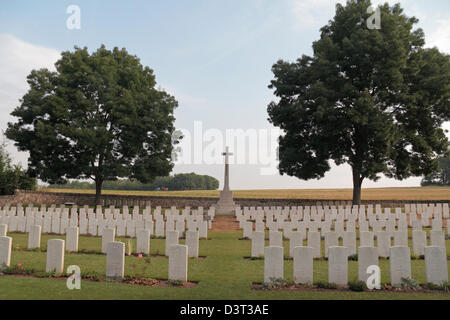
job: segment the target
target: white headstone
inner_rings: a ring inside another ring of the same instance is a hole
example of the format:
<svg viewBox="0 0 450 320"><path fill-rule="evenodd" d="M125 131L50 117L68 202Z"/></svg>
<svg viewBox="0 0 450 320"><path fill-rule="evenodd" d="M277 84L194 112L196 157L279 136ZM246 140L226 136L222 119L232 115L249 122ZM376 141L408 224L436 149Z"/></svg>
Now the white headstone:
<svg viewBox="0 0 450 320"><path fill-rule="evenodd" d="M402 283L402 278L411 278L411 268L410 251L409 247L390 247L390 277L391 285L395 287L400 287Z"/></svg>
<svg viewBox="0 0 450 320"><path fill-rule="evenodd" d="M7 235L8 225L6 224L0 224L0 237L6 237Z"/></svg>
<svg viewBox="0 0 450 320"><path fill-rule="evenodd" d="M347 248L348 248L348 252L349 256L357 254L356 253L356 232L344 232L343 239L343 246Z"/></svg>
<svg viewBox="0 0 450 320"><path fill-rule="evenodd" d="M166 232L165 247L165 255L168 256L169 256L169 248L173 245L177 245L179 242L179 235L178 231L168 231Z"/></svg>
<svg viewBox="0 0 450 320"><path fill-rule="evenodd" d="M41 227L36 225L35 226L31 226L30 229L28 236L28 249L31 249L40 248L41 234Z"/></svg>
<svg viewBox="0 0 450 320"><path fill-rule="evenodd" d="M127 220L126 225L126 236L134 238L136 235L136 221L134 220Z"/></svg>
<svg viewBox="0 0 450 320"><path fill-rule="evenodd" d="M108 243L113 242L115 242L115 229L105 228L102 233L102 253L107 253Z"/></svg>
<svg viewBox="0 0 450 320"><path fill-rule="evenodd" d="M425 259L426 283L432 283L436 285L442 285L442 283L448 281L448 273L447 260L446 249L443 247L437 247L431 246L429 247L425 247Z"/></svg>
<svg viewBox="0 0 450 320"><path fill-rule="evenodd" d="M206 221L200 221L198 225L199 237L203 239L207 239L208 229L208 222Z"/></svg>
<svg viewBox="0 0 450 320"><path fill-rule="evenodd" d="M290 257L293 257L295 247L303 246L303 244L304 234L298 231L296 232L292 232L289 241L289 245Z"/></svg>
<svg viewBox="0 0 450 320"><path fill-rule="evenodd" d="M63 273L64 259L64 251L65 241L60 239L52 239L47 241L47 252L46 269L46 273L54 271L57 273Z"/></svg>
<svg viewBox="0 0 450 320"><path fill-rule="evenodd" d="M188 256L191 257L198 258L199 254L199 235L198 231L187 231L186 234L186 244L188 248Z"/></svg>
<svg viewBox="0 0 450 320"><path fill-rule="evenodd" d="M406 231L394 231L394 246L408 246L408 232Z"/></svg>
<svg viewBox="0 0 450 320"><path fill-rule="evenodd" d="M253 231L252 228L252 222L248 221L244 221L243 224L243 237L246 238L250 239Z"/></svg>
<svg viewBox="0 0 450 320"><path fill-rule="evenodd" d="M3 265L9 266L10 264L11 253L12 245L12 237L0 236L0 266Z"/></svg>
<svg viewBox="0 0 450 320"><path fill-rule="evenodd" d="M144 229L137 231L137 240L136 253L139 253L148 255L150 251L150 231L145 229Z"/></svg>
<svg viewBox="0 0 450 320"><path fill-rule="evenodd" d="M313 257L316 258L320 258L321 256L321 237L320 232L308 232L308 240L307 238L308 247L314 248L313 249Z"/></svg>
<svg viewBox="0 0 450 320"><path fill-rule="evenodd" d="M374 234L373 232L365 231L361 231L360 234L360 247L374 247Z"/></svg>
<svg viewBox="0 0 450 320"><path fill-rule="evenodd" d="M342 286L348 285L348 249L345 247L341 247L335 246L337 247L330 247L328 250L329 257L328 258L328 282L336 284Z"/></svg>
<svg viewBox="0 0 450 320"><path fill-rule="evenodd" d="M433 231L433 229L430 233L431 246L442 247L446 248L445 241L445 237L444 232L440 231Z"/></svg>
<svg viewBox="0 0 450 320"><path fill-rule="evenodd" d="M78 237L80 233L80 229L79 231L78 227L68 227L66 233L66 251L74 252L78 252Z"/></svg>
<svg viewBox="0 0 450 320"><path fill-rule="evenodd" d="M251 256L254 257L258 257L264 255L264 242L265 233L263 232L255 232L257 231L253 232L251 240L252 244L251 249Z"/></svg>
<svg viewBox="0 0 450 320"><path fill-rule="evenodd" d="M325 240L324 243L325 246L324 251L325 257L328 257L328 249L331 247L337 246L339 245L338 238L338 233L334 232L329 232L324 235Z"/></svg>
<svg viewBox="0 0 450 320"><path fill-rule="evenodd" d="M86 235L88 232L88 220L86 219L80 219L79 224L79 233L82 235Z"/></svg>
<svg viewBox="0 0 450 320"><path fill-rule="evenodd" d="M111 278L123 278L124 274L125 254L125 244L121 242L108 242L106 250L106 277Z"/></svg>
<svg viewBox="0 0 450 320"><path fill-rule="evenodd" d="M156 219L155 230L155 236L158 237L164 237L165 235L165 225L164 220L160 219L158 219L157 221Z"/></svg>
<svg viewBox="0 0 450 320"><path fill-rule="evenodd" d="M117 220L116 227L116 235L119 237L125 237L126 235L126 220Z"/></svg>
<svg viewBox="0 0 450 320"><path fill-rule="evenodd" d="M378 266L378 253L377 248L373 247L359 247L358 250L358 280L366 282L369 276L367 273L367 268L372 265L374 265Z"/></svg>
<svg viewBox="0 0 450 320"><path fill-rule="evenodd" d="M425 247L427 243L427 239L426 232L421 230L413 230L412 233L412 237L413 253L417 255L424 255L424 247Z"/></svg>
<svg viewBox="0 0 450 320"><path fill-rule="evenodd" d="M269 234L269 245L272 247L283 247L283 236L282 232L276 231L270 231Z"/></svg>
<svg viewBox="0 0 450 320"><path fill-rule="evenodd" d="M298 246L293 249L293 262L294 282L297 284L302 284L313 283L313 248L309 247Z"/></svg>
<svg viewBox="0 0 450 320"><path fill-rule="evenodd" d="M264 248L264 282L266 283L271 282L272 279L284 279L284 251L283 247L274 247L270 246Z"/></svg>
<svg viewBox="0 0 450 320"><path fill-rule="evenodd" d="M51 228L51 232L55 234L60 234L60 225L61 221L59 217L55 216L53 216L52 221Z"/></svg>
<svg viewBox="0 0 450 320"><path fill-rule="evenodd" d="M376 232L378 253L379 257L381 257L385 258L389 257L391 244L391 236L388 232L384 231Z"/></svg>
<svg viewBox="0 0 450 320"><path fill-rule="evenodd" d="M90 218L88 224L88 234L92 236L97 236L97 220L92 218Z"/></svg>
<svg viewBox="0 0 450 320"><path fill-rule="evenodd" d="M169 263L168 280L180 281L187 282L188 266L188 247L184 245L173 244L168 249ZM178 233L177 231L171 231Z"/></svg>

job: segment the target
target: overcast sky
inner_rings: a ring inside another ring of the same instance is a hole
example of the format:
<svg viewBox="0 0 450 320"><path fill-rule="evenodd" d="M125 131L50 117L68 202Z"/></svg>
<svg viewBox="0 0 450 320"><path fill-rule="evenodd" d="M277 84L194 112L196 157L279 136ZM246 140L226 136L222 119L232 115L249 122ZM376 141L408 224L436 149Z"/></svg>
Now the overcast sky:
<svg viewBox="0 0 450 320"><path fill-rule="evenodd" d="M74 46L88 47L91 52L104 43L110 50L113 46L123 47L140 58L142 63L155 71L158 84L176 97L180 105L176 112L176 127L194 133L194 121L200 121L204 132L208 130L214 136L225 134L227 129L253 130L260 132L272 129L267 120L267 105L274 97L268 85L272 79L271 66L279 59L293 61L302 55L312 53L311 43L319 38L319 30L334 14L335 0L226 0L92 1L0 1L0 129L5 130L8 121L13 121L9 114L18 105L18 101L27 90L26 77L33 68L52 68L61 51L72 50ZM348 166L334 167L322 180L302 181L292 177L262 174L263 165L260 161L256 164L231 164L231 188L236 189L342 188L352 187L351 171ZM406 0L400 2L408 15L413 15L420 19L419 26L424 29L428 46L436 46L442 51L450 53L450 0ZM215 164L176 165L174 172L193 172L214 176L223 182L223 165L216 164L224 159L218 154L214 154ZM398 181L384 178L376 183L367 180L362 187L419 186L421 177ZM65 23L70 15L65 12L69 5L78 5L81 10L81 30L69 30ZM10 143L8 147L15 161L26 165L27 153L21 153ZM244 151L234 150L250 160L253 150L250 144Z"/></svg>

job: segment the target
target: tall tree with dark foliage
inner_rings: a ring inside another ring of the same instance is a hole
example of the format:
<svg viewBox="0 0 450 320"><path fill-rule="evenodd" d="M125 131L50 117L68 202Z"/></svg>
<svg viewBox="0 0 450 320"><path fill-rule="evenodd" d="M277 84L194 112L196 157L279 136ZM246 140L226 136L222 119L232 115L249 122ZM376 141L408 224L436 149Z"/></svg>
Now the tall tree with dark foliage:
<svg viewBox="0 0 450 320"><path fill-rule="evenodd" d="M418 19L404 15L401 5L390 6L386 4L380 7L381 15L381 29L369 29L366 23L370 16L366 11L371 4L368 0L347 1L345 6L337 4L335 17L321 29L320 39L313 43L313 56L304 55L295 62L278 61L273 67L274 79L269 86L279 99L268 106L269 121L285 131L279 140L280 173L306 180L322 178L329 169L331 160L340 165L347 163L351 166L353 175L353 204L360 204L362 183L366 179L377 181L381 174L400 180L413 176L428 175L438 169L438 159L447 153L449 143L441 124L450 119L450 58L435 48L425 48L424 32L420 29L413 29Z"/></svg>
<svg viewBox="0 0 450 320"><path fill-rule="evenodd" d="M72 52L63 52L60 60L56 62L56 73L45 69L33 70L28 77L30 88L12 114L19 121L8 124L7 137L15 141L15 145L22 151L29 151L30 155L28 166L31 173L45 182L60 184L72 179L91 179L95 181L97 202L99 204L103 181L126 177L146 183L158 176L169 175L173 166L172 160L174 123L174 110L177 106L176 99L164 91L157 89L154 73L151 69L142 65L137 57L129 54L125 49L108 50L103 46L91 54L86 49L77 48Z"/></svg>

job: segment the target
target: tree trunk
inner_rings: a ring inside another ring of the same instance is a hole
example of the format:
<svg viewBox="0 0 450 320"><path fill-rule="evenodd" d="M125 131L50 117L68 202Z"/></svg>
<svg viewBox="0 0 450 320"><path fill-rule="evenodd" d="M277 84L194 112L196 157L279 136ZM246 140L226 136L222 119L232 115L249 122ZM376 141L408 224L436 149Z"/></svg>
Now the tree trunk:
<svg viewBox="0 0 450 320"><path fill-rule="evenodd" d="M353 169L353 205L360 205L361 201L361 188L363 180L358 170Z"/></svg>
<svg viewBox="0 0 450 320"><path fill-rule="evenodd" d="M96 181L95 179L96 189L96 195L95 199L96 205L101 205L101 200L102 186L103 182L102 179L97 179Z"/></svg>

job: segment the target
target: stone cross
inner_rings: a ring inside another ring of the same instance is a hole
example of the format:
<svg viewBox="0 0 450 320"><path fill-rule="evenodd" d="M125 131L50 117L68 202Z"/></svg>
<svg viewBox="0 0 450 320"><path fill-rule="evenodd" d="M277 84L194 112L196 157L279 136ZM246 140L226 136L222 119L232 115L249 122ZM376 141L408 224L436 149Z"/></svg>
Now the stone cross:
<svg viewBox="0 0 450 320"><path fill-rule="evenodd" d="M225 175L224 190L229 190L229 156L231 156L234 154L229 152L229 147L226 147L226 151L221 155L225 156Z"/></svg>

